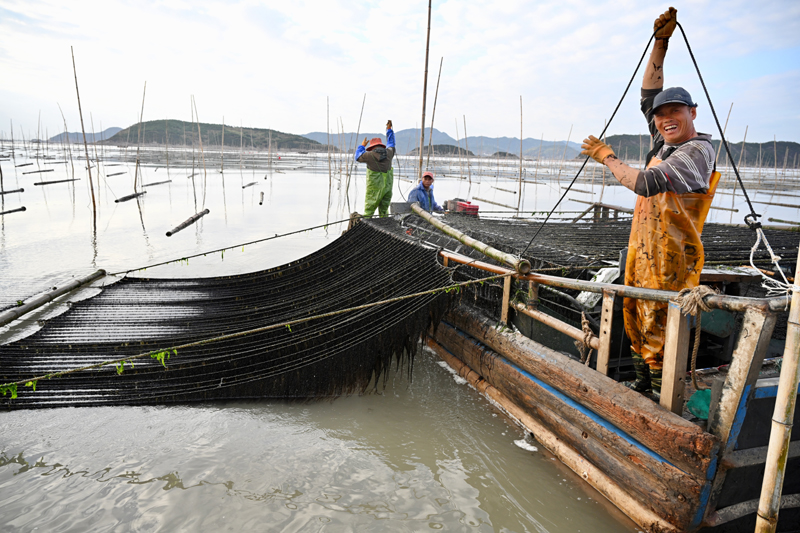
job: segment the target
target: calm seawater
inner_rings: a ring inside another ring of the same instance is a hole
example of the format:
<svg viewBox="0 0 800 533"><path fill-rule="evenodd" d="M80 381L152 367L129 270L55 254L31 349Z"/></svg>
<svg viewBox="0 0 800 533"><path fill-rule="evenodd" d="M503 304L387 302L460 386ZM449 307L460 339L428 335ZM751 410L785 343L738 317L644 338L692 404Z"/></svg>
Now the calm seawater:
<svg viewBox="0 0 800 533"><path fill-rule="evenodd" d="M426 351L418 355L411 380L395 375L383 392L306 404L277 402L223 403L160 407L112 407L0 412L0 531L303 531L326 532L371 531L636 532L636 526L541 447L526 446L524 432ZM77 182L34 187L33 182L73 178L70 164L50 164L64 156L50 148L51 161L33 158L35 149L1 163L5 190L23 187L26 191L2 196L2 211L24 206L28 211L0 216L0 309L100 268L114 273L345 219L363 206L363 167L351 178L349 206L345 194L346 178L329 183L327 158L286 154L269 169L238 168L238 154L226 155L226 173L210 164L192 179L190 169L147 164L141 173L144 184L171 179L171 183L151 186L140 199L116 204L113 199L132 193L134 165L100 166L96 224L92 224L92 202L82 160L75 163ZM258 270L286 263L320 248L341 234L343 225L334 225L145 270L138 275L169 277L197 277ZM514 206L516 182L502 177L476 176L472 183L446 176L436 181L436 199L481 197ZM543 210L553 206L566 182L525 186L524 208ZM1 341L19 337L67 306L34 313L24 324L0 329ZM633 205L632 195L619 187L603 188L599 178L595 185L579 185L610 204ZM412 175L406 161L398 161L395 199L406 196L413 184L399 178ZM206 207L211 212L194 225L169 238L165 232ZM585 207L574 201L563 209L582 211ZM66 299L92 296L96 287ZM22 174L52 168L54 172ZM172 165L183 156L171 154Z"/></svg>

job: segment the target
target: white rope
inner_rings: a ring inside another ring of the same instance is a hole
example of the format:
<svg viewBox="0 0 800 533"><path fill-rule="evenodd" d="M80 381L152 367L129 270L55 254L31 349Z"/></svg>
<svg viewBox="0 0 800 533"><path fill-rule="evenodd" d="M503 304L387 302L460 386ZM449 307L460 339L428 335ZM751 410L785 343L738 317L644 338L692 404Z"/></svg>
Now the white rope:
<svg viewBox="0 0 800 533"><path fill-rule="evenodd" d="M750 258L750 264L752 268L762 276L762 285L767 291L768 296L781 296L800 289L797 285L790 284L779 264L781 257L776 255L769 244L767 239L763 232L763 228L756 228L757 238L755 244L751 249ZM758 268L754 265L754 255L763 239L765 249L769 252L771 261L775 266L783 281L776 280L768 277Z"/></svg>

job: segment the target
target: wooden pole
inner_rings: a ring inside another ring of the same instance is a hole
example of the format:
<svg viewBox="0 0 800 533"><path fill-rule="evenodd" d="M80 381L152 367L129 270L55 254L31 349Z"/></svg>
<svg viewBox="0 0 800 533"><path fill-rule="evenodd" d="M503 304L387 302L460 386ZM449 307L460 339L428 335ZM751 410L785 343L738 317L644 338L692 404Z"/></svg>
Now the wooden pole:
<svg viewBox="0 0 800 533"><path fill-rule="evenodd" d="M143 110L145 101L146 87L146 80L144 84L142 107L139 117L137 140L137 147L136 160L134 182L134 192L138 191L137 190L137 186L139 173L140 163L140 148L142 139L140 134L142 125L143 117Z"/></svg>
<svg viewBox="0 0 800 533"><path fill-rule="evenodd" d="M440 66L438 75L437 79L437 83L433 108L432 113L429 136L429 141L427 157L426 166L426 171L430 166L430 157L432 149L432 132L434 123L436 106L438 98L438 92L443 60L443 56L440 61Z"/></svg>
<svg viewBox="0 0 800 533"><path fill-rule="evenodd" d="M465 115L462 115L464 124L465 136L465 157L467 164L468 174L470 187L472 183L471 179L471 175L470 154L468 147L468 140L466 122Z"/></svg>
<svg viewBox="0 0 800 533"><path fill-rule="evenodd" d="M787 462L800 373L798 362L800 355L800 291L793 291L788 322L785 347L770 435L761 494L756 521L756 533L772 533L776 531L782 490ZM799 250L795 278L800 277L800 252Z"/></svg>
<svg viewBox="0 0 800 533"><path fill-rule="evenodd" d="M521 203L522 199L522 179L523 157L523 116L522 97L520 94L520 154L519 187L519 192L517 208L517 213L519 213Z"/></svg>
<svg viewBox="0 0 800 533"><path fill-rule="evenodd" d="M89 159L88 146L86 139L85 130L82 115L79 93L76 69L74 57L74 52L71 45L71 50L76 89L82 132L84 143L88 174L92 201L93 213L93 230L96 230L96 203L91 172L91 167Z"/></svg>
<svg viewBox="0 0 800 533"><path fill-rule="evenodd" d="M418 180L422 181L423 165L424 130L425 128L425 110L427 87L428 65L430 37L430 31L432 4L432 0L429 0L428 11L428 19L426 45L425 64L423 86L422 111L422 118L420 128L419 157Z"/></svg>

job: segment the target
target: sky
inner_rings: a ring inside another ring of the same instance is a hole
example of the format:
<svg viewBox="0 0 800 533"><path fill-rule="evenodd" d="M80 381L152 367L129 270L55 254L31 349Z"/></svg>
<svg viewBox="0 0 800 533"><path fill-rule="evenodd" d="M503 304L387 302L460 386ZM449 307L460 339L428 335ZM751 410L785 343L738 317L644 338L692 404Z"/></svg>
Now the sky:
<svg viewBox="0 0 800 533"><path fill-rule="evenodd" d="M356 131L364 101L360 131L379 132L389 118L397 131L421 124L428 2L413 0L390 2L211 0L108 0L98 1L0 0L0 134L7 138L13 121L15 136L52 136L64 130L81 131L70 47L74 52L85 130L128 126L138 121L145 84L144 120L172 119L191 120L190 99L194 96L200 121L265 128L296 134L337 129ZM639 0L433 1L425 126L430 127L440 61L442 65L434 127L453 136L475 135L519 137L522 124L523 137L579 141L590 134L598 135L616 107L649 41L653 20L671 4ZM733 103L726 137L740 143L747 129L747 142L800 141L800 1L693 0L675 5L722 125ZM684 85L699 104L697 130L718 136L717 129L679 29L672 38L665 64L666 86ZM607 133L646 133L646 126L638 108L641 68Z"/></svg>

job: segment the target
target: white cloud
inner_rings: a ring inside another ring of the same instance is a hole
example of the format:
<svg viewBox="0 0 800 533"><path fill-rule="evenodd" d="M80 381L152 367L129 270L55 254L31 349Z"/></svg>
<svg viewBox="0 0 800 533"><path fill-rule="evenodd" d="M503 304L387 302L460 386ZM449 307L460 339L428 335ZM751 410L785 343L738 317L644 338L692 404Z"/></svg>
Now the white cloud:
<svg viewBox="0 0 800 533"><path fill-rule="evenodd" d="M106 126L127 126L136 120L141 104L142 85L148 81L144 119L176 118L189 120L189 95L195 95L201 120L264 127L296 133L325 129L326 97L330 97L332 121L341 116L347 130L356 130L363 94L367 94L362 131L378 131L388 117L400 128L412 127L420 121L427 1L357 5L340 1L318 2L179 0L75 2L3 0L0 10L0 68L3 74L0 84L0 130L8 130L9 119L34 131L39 111L50 132L62 128L56 102L61 103L72 131L79 127L69 46L74 45L84 111ZM573 140L600 130L618 101L649 38L653 20L664 5L630 0L613 2L508 0L481 4L450 0L435 2L431 31L427 117L431 117L439 59L444 57L435 126L455 135L455 119L462 131L465 114L470 135L519 135L519 96L523 97L526 136L562 140L574 124ZM800 3L791 1L751 3L702 0L680 8L679 15L720 113L736 101L731 121L752 120L751 130L771 130L785 139L796 139L797 103L788 95L800 68ZM667 63L667 84L684 84L702 104L701 89L680 36L672 41ZM637 104L640 72L610 132L644 132Z"/></svg>

